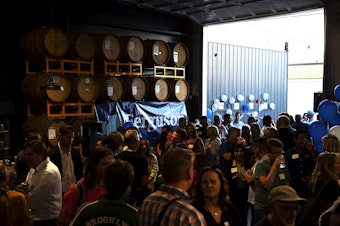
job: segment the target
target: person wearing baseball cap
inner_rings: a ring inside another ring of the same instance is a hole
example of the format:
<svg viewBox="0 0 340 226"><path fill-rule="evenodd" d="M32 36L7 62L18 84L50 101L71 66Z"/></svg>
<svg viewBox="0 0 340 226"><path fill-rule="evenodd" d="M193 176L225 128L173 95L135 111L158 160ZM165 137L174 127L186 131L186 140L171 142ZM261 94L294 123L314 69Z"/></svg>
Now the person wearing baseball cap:
<svg viewBox="0 0 340 226"><path fill-rule="evenodd" d="M309 125L313 122L315 121L314 116L315 113L313 112L315 111L309 110L307 112L307 121L304 122Z"/></svg>
<svg viewBox="0 0 340 226"><path fill-rule="evenodd" d="M257 222L255 226L294 226L298 214L301 208L300 204L303 201L305 201L305 199L299 197L295 190L291 187L287 185L281 185L274 188L269 192L268 197L268 201L269 209L270 213Z"/></svg>

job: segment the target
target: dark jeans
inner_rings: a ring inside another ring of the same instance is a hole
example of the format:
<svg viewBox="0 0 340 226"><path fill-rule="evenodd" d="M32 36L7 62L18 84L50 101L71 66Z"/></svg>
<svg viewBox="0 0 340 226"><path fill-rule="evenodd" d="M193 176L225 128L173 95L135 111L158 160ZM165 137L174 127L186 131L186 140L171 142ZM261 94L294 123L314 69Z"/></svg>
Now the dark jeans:
<svg viewBox="0 0 340 226"><path fill-rule="evenodd" d="M251 226L255 225L255 215L254 211L255 213L254 206L254 205L249 203L249 210L251 214L251 220L250 224Z"/></svg>
<svg viewBox="0 0 340 226"><path fill-rule="evenodd" d="M263 210L255 209L255 215L254 213L255 217L254 222L255 224L264 217L265 217L269 214L269 210Z"/></svg>

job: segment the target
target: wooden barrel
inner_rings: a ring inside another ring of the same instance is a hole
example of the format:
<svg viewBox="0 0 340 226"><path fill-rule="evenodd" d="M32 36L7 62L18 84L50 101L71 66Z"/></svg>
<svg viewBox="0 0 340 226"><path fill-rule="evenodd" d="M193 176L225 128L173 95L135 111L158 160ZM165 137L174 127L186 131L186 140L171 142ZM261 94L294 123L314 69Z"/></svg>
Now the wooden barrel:
<svg viewBox="0 0 340 226"><path fill-rule="evenodd" d="M72 32L67 34L69 45L69 50L67 55L70 59L74 59L91 60L95 58L97 54L98 50L98 47L95 38L90 34L82 32Z"/></svg>
<svg viewBox="0 0 340 226"><path fill-rule="evenodd" d="M84 134L83 129L83 124L91 122L95 122L97 121L93 118L89 117L73 117L67 120L67 124L72 125L75 130L75 138L73 142L73 145L78 146L82 143L82 138Z"/></svg>
<svg viewBox="0 0 340 226"><path fill-rule="evenodd" d="M77 101L92 103L98 98L99 94L99 85L98 81L94 76L86 75L78 75L70 78L71 90L68 100L72 102L79 102Z"/></svg>
<svg viewBox="0 0 340 226"><path fill-rule="evenodd" d="M69 96L71 87L69 81L65 76L56 74L52 75L41 73L36 74L27 76L22 80L21 85L21 91L24 97L29 104L37 105L41 105L46 103L46 101L55 102L64 102ZM63 90L41 90L40 87L45 84L48 83L51 77L55 78L54 79L55 83L63 87Z"/></svg>
<svg viewBox="0 0 340 226"><path fill-rule="evenodd" d="M189 59L189 51L186 45L182 43L169 43L170 49L170 57L169 61L168 66L173 66L182 67L186 65Z"/></svg>
<svg viewBox="0 0 340 226"><path fill-rule="evenodd" d="M165 65L168 63L170 56L170 50L169 45L165 42L161 40L145 40L145 57L143 61L143 66L148 67L152 67L156 66Z"/></svg>
<svg viewBox="0 0 340 226"><path fill-rule="evenodd" d="M67 36L65 32L61 30L56 28L41 27L33 29L24 35L20 41L20 47L23 54L26 59L31 62L39 62L43 61L46 56L50 56L58 58L64 56L68 51L68 40Z"/></svg>
<svg viewBox="0 0 340 226"><path fill-rule="evenodd" d="M110 33L105 33L103 34L97 34L96 33L95 38L97 42L98 49L98 53L96 59L99 61L105 61L103 60L110 61L116 61L120 59L122 55L123 51L122 44L120 38L114 34Z"/></svg>
<svg viewBox="0 0 340 226"><path fill-rule="evenodd" d="M146 79L148 83L149 91L148 90L147 100L150 101L167 101L168 98L170 94L169 91L169 84L166 78L160 78L148 77L150 78L146 78Z"/></svg>
<svg viewBox="0 0 340 226"><path fill-rule="evenodd" d="M184 79L168 79L170 90L170 97L169 95L168 101L179 101L181 102L187 100L190 94L190 88L188 82Z"/></svg>
<svg viewBox="0 0 340 226"><path fill-rule="evenodd" d="M133 77L128 76L124 76L123 78L124 80L124 84L126 92L125 93L123 100L128 101L142 101L146 98L148 91L148 84L145 78L140 76L131 76Z"/></svg>
<svg viewBox="0 0 340 226"><path fill-rule="evenodd" d="M67 124L72 125L78 135L81 136L83 135L82 129L82 125L85 123L90 122L95 122L96 120L94 118L90 117L73 117L67 120Z"/></svg>
<svg viewBox="0 0 340 226"><path fill-rule="evenodd" d="M116 102L122 100L125 94L126 90L125 91L124 81L121 77L111 76L100 76L99 81L100 87L100 91L99 100L104 101Z"/></svg>
<svg viewBox="0 0 340 226"><path fill-rule="evenodd" d="M121 36L120 38L122 42L123 53L122 57L121 62L142 62L145 56L145 46L144 41L140 38L136 36Z"/></svg>
<svg viewBox="0 0 340 226"><path fill-rule="evenodd" d="M59 130L62 126L66 125L66 123L64 119L57 118L49 119L45 116L43 115L41 116L36 116L25 121L22 128L24 133L29 129L37 129L40 133L42 136L43 141L47 144L46 145L56 146L58 142L58 138Z"/></svg>

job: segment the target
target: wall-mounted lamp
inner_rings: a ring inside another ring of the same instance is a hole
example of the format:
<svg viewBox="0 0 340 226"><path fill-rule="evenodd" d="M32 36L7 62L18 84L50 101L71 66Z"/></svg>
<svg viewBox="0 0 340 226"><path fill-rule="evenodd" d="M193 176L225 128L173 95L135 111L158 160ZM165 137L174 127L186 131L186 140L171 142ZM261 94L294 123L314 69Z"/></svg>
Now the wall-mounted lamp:
<svg viewBox="0 0 340 226"><path fill-rule="evenodd" d="M62 91L64 90L63 86L60 85L55 83L55 81L53 77L50 77L49 80L49 82L45 84L40 87L41 90L58 90Z"/></svg>

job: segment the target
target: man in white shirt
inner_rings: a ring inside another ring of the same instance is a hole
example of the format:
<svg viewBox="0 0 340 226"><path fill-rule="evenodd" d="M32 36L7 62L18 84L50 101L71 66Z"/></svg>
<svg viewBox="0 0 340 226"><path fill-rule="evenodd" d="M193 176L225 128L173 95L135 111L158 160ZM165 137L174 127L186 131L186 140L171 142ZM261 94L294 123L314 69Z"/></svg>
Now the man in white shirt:
<svg viewBox="0 0 340 226"><path fill-rule="evenodd" d="M73 147L72 146L75 135L75 129L70 125L64 125L59 130L59 138L58 136L59 141L57 145L47 152L47 154L52 162L57 166L61 174L62 190L64 194L68 190L69 186L77 182L79 179L83 177L83 170L81 156L79 150Z"/></svg>
<svg viewBox="0 0 340 226"><path fill-rule="evenodd" d="M244 124L245 123L241 121L241 119L242 117L240 112L236 112L235 115L235 119L231 122L232 126L233 126L237 127L241 129Z"/></svg>
<svg viewBox="0 0 340 226"><path fill-rule="evenodd" d="M57 166L50 161L49 157L46 156L47 149L42 140L34 140L25 146L24 153L26 162L29 167L31 167L26 180L28 184L28 192L27 196L33 219L34 225L55 225L62 205L62 192L61 177Z"/></svg>

